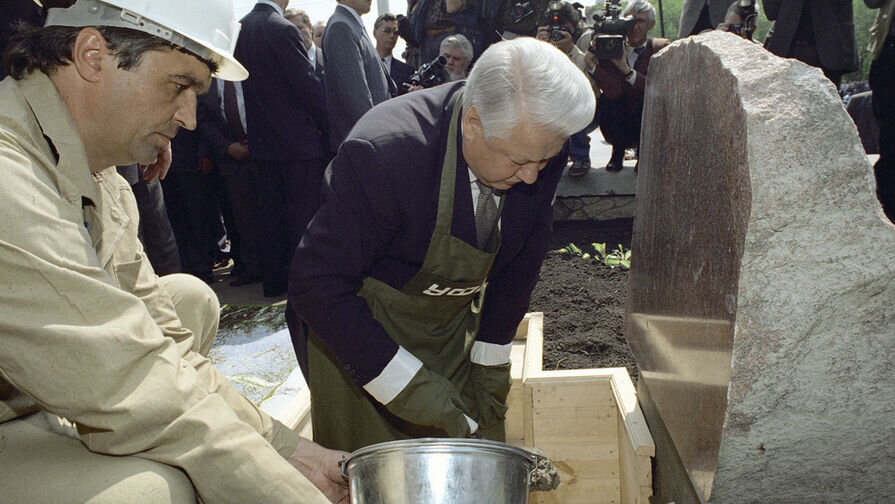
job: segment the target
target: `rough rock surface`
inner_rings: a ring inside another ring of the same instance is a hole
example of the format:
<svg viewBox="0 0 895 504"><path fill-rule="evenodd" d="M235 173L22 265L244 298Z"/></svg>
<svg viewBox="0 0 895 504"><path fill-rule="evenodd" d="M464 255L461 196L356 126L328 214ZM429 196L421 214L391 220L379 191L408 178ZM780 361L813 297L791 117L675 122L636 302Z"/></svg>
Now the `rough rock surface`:
<svg viewBox="0 0 895 504"><path fill-rule="evenodd" d="M885 220L874 194L872 172L855 129L832 86L819 71L794 60L783 59L730 34L714 32L676 42L652 59L646 99L631 272L625 330L641 370L641 399L657 444L658 493L679 503L696 502L677 490L673 465L684 465L696 494L712 503L797 502L887 502L895 492L895 410L895 228Z"/></svg>

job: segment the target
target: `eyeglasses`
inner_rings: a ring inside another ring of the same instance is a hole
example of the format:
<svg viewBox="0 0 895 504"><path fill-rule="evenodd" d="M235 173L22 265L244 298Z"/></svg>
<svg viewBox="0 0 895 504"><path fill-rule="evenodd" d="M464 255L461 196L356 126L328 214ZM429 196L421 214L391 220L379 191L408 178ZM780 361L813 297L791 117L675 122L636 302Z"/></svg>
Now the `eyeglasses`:
<svg viewBox="0 0 895 504"><path fill-rule="evenodd" d="M397 34L397 30L396 28L388 27L384 27L379 29L384 33L388 35Z"/></svg>

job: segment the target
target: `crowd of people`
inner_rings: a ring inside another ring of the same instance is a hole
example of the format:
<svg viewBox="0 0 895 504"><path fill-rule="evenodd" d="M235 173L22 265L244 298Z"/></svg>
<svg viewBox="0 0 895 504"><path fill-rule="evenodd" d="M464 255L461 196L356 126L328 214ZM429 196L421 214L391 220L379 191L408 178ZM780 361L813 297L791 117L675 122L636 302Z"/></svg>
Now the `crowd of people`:
<svg viewBox="0 0 895 504"><path fill-rule="evenodd" d="M625 54L612 58L595 56L592 27L579 4L541 0L502 6L453 0L422 0L409 3L407 15L380 14L369 35L360 19L370 12L370 0L342 0L328 20L311 20L305 11L288 7L288 0L262 0L241 20L244 30L238 41L237 56L250 70L250 78L240 84L216 81L208 94L200 98L197 131L180 133L172 142L175 154L169 176L157 187L139 179L136 166L118 167L132 184L144 217L141 232L148 255L159 273L186 272L212 283L214 267L233 262L229 281L234 287L262 282L265 297L285 295L292 255L319 204L319 189L326 167L357 120L372 107L393 97L422 89L427 85L464 79L484 48L497 40L529 35L551 43L569 56L591 82L599 105L591 123L571 137L568 176L579 177L591 171L590 135L597 127L612 149L604 169L613 173L624 169L624 160L638 157L643 99L651 56L669 44L669 40L649 36L656 24L656 9L646 0L630 0L619 15L633 20L626 28ZM751 40L761 8L774 25L763 44L769 51L819 67L838 86L843 75L858 68L851 3L831 0L804 2L737 0L686 0L681 13L679 38L714 29L729 31ZM892 206L889 142L883 140L881 161L876 169L882 201L890 214ZM440 78L421 83L417 71L432 64L444 57ZM885 96L873 103L877 121L863 119L876 136L877 123L887 121ZM873 65L879 96L890 89L882 63ZM392 54L400 36L406 41L405 61ZM36 23L40 17L26 7L17 16ZM857 100L852 109L864 103L869 111L870 101ZM868 7L882 6L881 2L868 1Z"/></svg>
<svg viewBox="0 0 895 504"><path fill-rule="evenodd" d="M27 503L38 486L48 502L81 501L107 491L111 502L132 501L134 495L162 495L156 502L201 500L205 502L347 502L348 490L336 462L349 451L381 441L426 436L504 439L510 350L549 245L556 189L564 170L577 177L591 170L587 135L598 126L613 149L605 170L620 171L626 151L637 151L650 58L670 42L650 35L657 13L648 0L630 0L617 14L616 32L589 28L575 3L533 1L509 5L465 0L417 0L405 16L382 13L369 34L362 23L372 0L340 0L329 20L314 20L284 0L260 0L236 25L230 0L45 0L41 9L29 0L18 0L3 14L25 23L2 22L6 78L0 84L0 161L4 174L0 238L0 368L0 483L7 498ZM228 243L233 286L261 283L265 297L288 295L286 317L298 361L310 389L314 441L302 438L240 395L206 358L217 330L220 304L207 284ZM818 66L834 84L857 65L850 1L765 1L765 14L776 23L764 45L772 52ZM893 0L864 0L881 11L873 32L870 85L879 126L878 194L887 213L892 215ZM751 40L758 8L752 0L687 0L681 20L682 37L717 28ZM392 55L399 35L408 42L406 62Z"/></svg>
<svg viewBox="0 0 895 504"><path fill-rule="evenodd" d="M226 97L221 85L202 102L198 134L184 134L173 142L177 153L171 178L161 182L178 250L171 249L173 239L163 233L147 249L161 271L178 262L170 257L178 252L181 269L210 282L214 265L232 257L231 282L235 287L262 281L264 296L279 296L286 293L288 270L294 251L319 202L319 187L325 168L354 124L366 111L384 100L424 88L412 79L419 66L443 56L447 76L438 83L465 79L472 64L490 42L528 35L550 42L570 57L592 83L599 105L591 123L571 137L568 176L579 177L591 171L590 135L597 127L612 149L604 169L613 173L624 169L624 160L638 157L644 91L651 56L669 44L667 39L650 37L657 19L655 7L646 0L627 1L620 15L635 20L627 29L624 56L611 59L597 58L590 48L594 31L578 6L565 2L529 2L527 13L514 6L488 16L461 1L425 0L410 3L407 16L381 14L375 21L371 38L360 19L370 11L370 0L343 0L330 19L313 24L306 12L287 8L287 0L265 0L243 19L245 34L240 39L240 53L250 70L250 78ZM679 38L714 29L730 31L751 41L760 7L774 24L763 45L770 51L820 68L838 87L844 74L858 69L852 9L848 1L795 2L740 0L687 0L682 9ZM876 171L880 182L880 196L891 215L891 178L887 152ZM256 26L280 25L281 36L250 37ZM392 53L400 35L406 40L405 62ZM267 43L253 55L249 46ZM220 252L226 238L230 254ZM282 20L298 27L297 36ZM165 224L146 226L164 230Z"/></svg>

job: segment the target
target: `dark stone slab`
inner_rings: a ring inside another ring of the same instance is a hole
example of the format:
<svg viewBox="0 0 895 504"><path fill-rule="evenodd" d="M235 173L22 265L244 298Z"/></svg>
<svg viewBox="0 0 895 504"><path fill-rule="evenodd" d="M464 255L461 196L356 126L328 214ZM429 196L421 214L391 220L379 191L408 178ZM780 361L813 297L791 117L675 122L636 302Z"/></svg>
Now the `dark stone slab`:
<svg viewBox="0 0 895 504"><path fill-rule="evenodd" d="M895 357L895 228L884 219L873 192L872 172L854 126L833 88L819 70L773 56L759 46L725 33L712 33L676 42L653 58L647 90L625 331L641 370L641 401L652 431L658 432L656 490L661 502L883 502L895 491L892 406L895 402Z"/></svg>

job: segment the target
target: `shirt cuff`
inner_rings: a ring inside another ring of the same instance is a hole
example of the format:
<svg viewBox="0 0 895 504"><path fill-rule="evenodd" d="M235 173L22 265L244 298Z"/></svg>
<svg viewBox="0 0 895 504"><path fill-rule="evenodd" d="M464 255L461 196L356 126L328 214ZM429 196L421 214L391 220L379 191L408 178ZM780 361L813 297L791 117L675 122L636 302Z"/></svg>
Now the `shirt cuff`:
<svg viewBox="0 0 895 504"><path fill-rule="evenodd" d="M300 435L275 419L271 419L273 420L271 444L276 451L284 458L288 458L294 451L300 440Z"/></svg>
<svg viewBox="0 0 895 504"><path fill-rule="evenodd" d="M465 414L463 414L464 418L467 422L469 426L470 430L470 433L473 434L478 430L479 426L472 418Z"/></svg>
<svg viewBox="0 0 895 504"><path fill-rule="evenodd" d="M398 351L378 376L362 387L381 404L388 404L404 389L422 367L423 363L403 347L399 346Z"/></svg>
<svg viewBox="0 0 895 504"><path fill-rule="evenodd" d="M512 347L512 343L502 345L477 341L475 341L470 352L470 361L475 364L486 366L495 366L505 364L509 362Z"/></svg>
<svg viewBox="0 0 895 504"><path fill-rule="evenodd" d="M636 70L631 69L633 70L630 76L626 78L626 80L629 84L633 85L636 80L637 74Z"/></svg>

